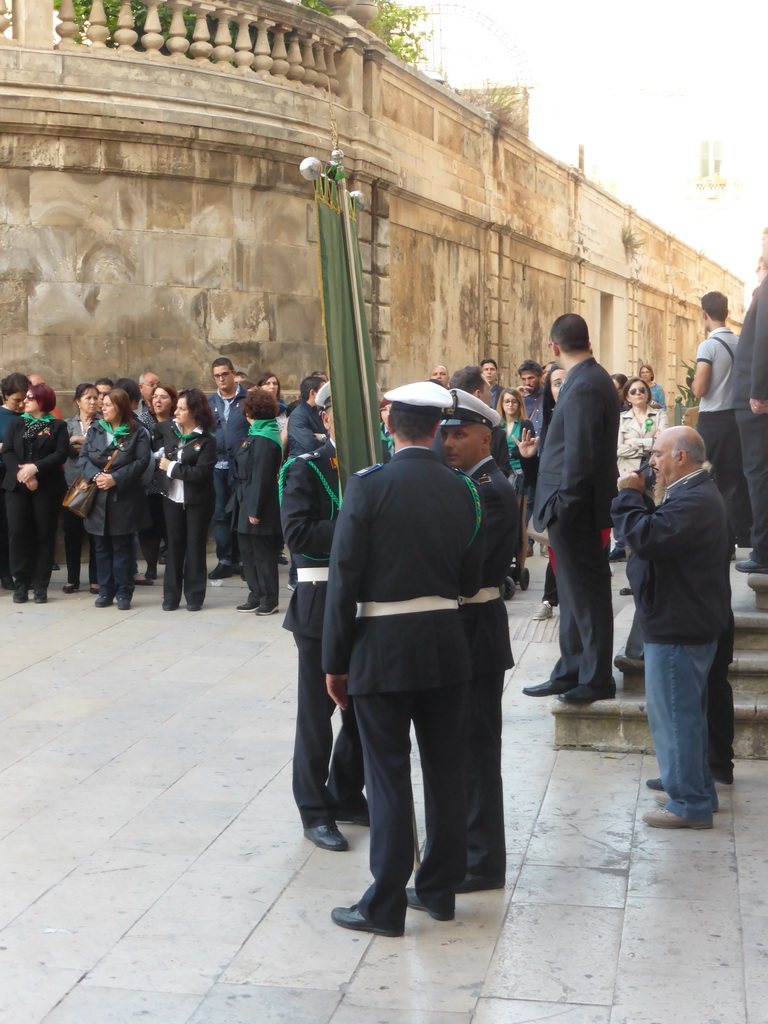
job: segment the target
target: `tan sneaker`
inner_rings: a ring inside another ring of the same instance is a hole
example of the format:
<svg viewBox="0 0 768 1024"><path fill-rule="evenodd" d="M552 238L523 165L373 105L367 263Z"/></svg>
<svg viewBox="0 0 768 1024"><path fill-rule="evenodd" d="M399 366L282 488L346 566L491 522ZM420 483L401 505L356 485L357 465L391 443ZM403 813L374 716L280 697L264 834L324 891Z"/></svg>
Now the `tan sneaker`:
<svg viewBox="0 0 768 1024"><path fill-rule="evenodd" d="M532 618L533 621L544 620L551 618L553 614L553 610L551 605L547 600L542 601Z"/></svg>
<svg viewBox="0 0 768 1024"><path fill-rule="evenodd" d="M647 824L653 827L672 829L688 828L693 829L708 829L713 827L713 821L700 821L684 818L676 815L664 809L646 812L642 816L642 820Z"/></svg>

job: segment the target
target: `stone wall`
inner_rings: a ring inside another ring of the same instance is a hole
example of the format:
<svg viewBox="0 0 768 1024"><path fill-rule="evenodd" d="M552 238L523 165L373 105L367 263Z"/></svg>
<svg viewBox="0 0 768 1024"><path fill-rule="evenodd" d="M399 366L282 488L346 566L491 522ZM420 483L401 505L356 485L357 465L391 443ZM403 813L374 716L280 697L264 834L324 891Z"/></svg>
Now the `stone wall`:
<svg viewBox="0 0 768 1024"><path fill-rule="evenodd" d="M366 295L379 379L383 387L426 375L436 361L454 368L493 354L509 381L522 357L545 358L549 324L563 311L581 312L589 322L596 353L609 370L627 372L648 359L672 399L681 359L691 358L701 334L698 296L714 288L728 293L737 323L741 315L742 283L527 141L390 55L376 39L349 19L330 19L279 0L236 0L215 17L238 22L237 48L223 44L191 60L182 34L164 54L161 35L145 36L147 50L79 44L67 31L58 50L40 40L0 39L0 370L34 369L63 391L82 379L140 373L145 367L180 385L209 384L209 362L223 352L252 375L270 367L292 389L307 371L325 363L311 190L296 169L304 156L329 153L329 89L352 183L371 198L360 224Z"/></svg>

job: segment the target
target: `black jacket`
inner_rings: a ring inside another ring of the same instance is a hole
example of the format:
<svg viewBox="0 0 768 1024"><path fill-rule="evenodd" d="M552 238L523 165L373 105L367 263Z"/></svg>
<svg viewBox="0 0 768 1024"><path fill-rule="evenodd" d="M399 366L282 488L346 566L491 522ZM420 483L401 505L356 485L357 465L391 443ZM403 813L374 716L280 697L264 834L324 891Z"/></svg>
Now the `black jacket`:
<svg viewBox="0 0 768 1024"><path fill-rule="evenodd" d="M153 445L156 451L163 448L165 456L171 459L175 458L181 448L181 461L172 466L170 479L167 472L158 471L155 478L158 489L166 496L172 480L179 479L183 481L185 505L199 504L214 501L213 471L217 458L215 437L210 433L205 432L199 435L196 439L184 442L175 434L172 421L165 421L156 425L153 437Z"/></svg>
<svg viewBox="0 0 768 1024"><path fill-rule="evenodd" d="M107 490L97 490L95 501L85 521L86 530L93 535L123 535L135 532L151 524L142 477L149 464L151 456L150 436L145 427L137 423L127 437L119 440L117 456L108 471L114 477L115 485ZM89 481L101 472L115 449L109 435L99 423L94 423L89 429L81 451L78 466L80 474Z"/></svg>
<svg viewBox="0 0 768 1024"><path fill-rule="evenodd" d="M290 457L294 457L317 450L318 444L317 433L326 434L318 408L310 405L302 400L291 413L288 419L287 433L288 441L288 453Z"/></svg>
<svg viewBox="0 0 768 1024"><path fill-rule="evenodd" d="M233 509L233 527L238 533L275 536L280 534L280 520L278 494L278 479L282 458L282 447L265 436L245 437L234 459L234 475L235 497ZM259 518L259 524L250 524L249 517Z"/></svg>
<svg viewBox="0 0 768 1024"><path fill-rule="evenodd" d="M498 589L499 597L483 604L463 604L460 608L460 617L469 643L472 661L473 676L502 671L514 665L510 642L508 615L500 590L505 581L512 561L519 549L520 509L514 486L504 475L492 458L477 469L473 475L482 503L484 523L484 552L480 587Z"/></svg>
<svg viewBox="0 0 768 1024"><path fill-rule="evenodd" d="M534 511L534 524L540 530L546 528L556 517L561 524L586 529L603 529L611 526L611 502L616 494L617 466L617 442L620 412L614 384L607 372L590 355L569 370L552 415L539 465Z"/></svg>
<svg viewBox="0 0 768 1024"><path fill-rule="evenodd" d="M768 401L768 277L757 288L745 317L735 354L733 376L733 407L738 410L749 410L749 398Z"/></svg>
<svg viewBox="0 0 768 1024"><path fill-rule="evenodd" d="M631 549L627 574L634 593L638 618L646 643L691 645L708 643L717 639L728 624L730 609L729 565L730 555L727 521L722 497L709 476L703 473L677 488L668 499L655 508L649 497L633 489L623 489L613 501L612 512L616 536Z"/></svg>
<svg viewBox="0 0 768 1024"><path fill-rule="evenodd" d="M340 506L338 472L335 445L329 440L314 453L308 453L286 463L282 475L281 518L284 539L298 568L320 568L328 566L335 528ZM295 634L320 639L322 634L327 583L321 582L299 582L293 592L283 626Z"/></svg>
<svg viewBox="0 0 768 1024"><path fill-rule="evenodd" d="M331 674L349 673L348 690L350 694L410 691L467 683L472 674L468 647L460 624L458 608L357 619L356 602L391 602L423 597L441 597L455 602L461 594L475 594L482 579L482 551L481 508L474 486L462 476L441 465L432 451L414 446L395 453L388 464L354 474L347 483L332 549L323 634L323 669Z"/></svg>
<svg viewBox="0 0 768 1024"><path fill-rule="evenodd" d="M65 422L58 420L50 421L41 433L28 441L24 440L23 435L29 421L20 416L8 425L3 442L2 458L6 471L2 484L3 489L10 491L20 488L26 491L25 485L20 485L17 480L17 475L20 465L32 462L38 466L37 480L39 489L64 492L66 488L63 466L69 454L70 449L68 432Z"/></svg>

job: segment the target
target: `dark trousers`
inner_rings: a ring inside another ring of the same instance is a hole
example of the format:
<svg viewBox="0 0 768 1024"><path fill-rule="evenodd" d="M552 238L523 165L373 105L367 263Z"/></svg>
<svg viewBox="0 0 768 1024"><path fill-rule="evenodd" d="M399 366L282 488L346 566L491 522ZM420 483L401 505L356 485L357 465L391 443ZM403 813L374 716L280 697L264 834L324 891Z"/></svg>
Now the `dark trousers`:
<svg viewBox="0 0 768 1024"><path fill-rule="evenodd" d="M131 599L134 588L134 546L135 534L94 535L98 580L100 597Z"/></svg>
<svg viewBox="0 0 768 1024"><path fill-rule="evenodd" d="M755 415L750 411L737 410L736 417L740 434L743 466L748 485L753 521L751 533L752 557L760 566L768 566L768 414Z"/></svg>
<svg viewBox="0 0 768 1024"><path fill-rule="evenodd" d="M183 589L186 602L193 605L202 605L205 597L207 580L206 551L208 530L213 512L213 501L185 505L177 503L163 497L166 528L166 562L163 580L163 602L179 605Z"/></svg>
<svg viewBox="0 0 768 1024"><path fill-rule="evenodd" d="M707 456L713 467L715 483L723 498L727 513L732 545L749 546L752 516L749 492L743 468L740 436L734 409L717 412L699 413L697 429L705 443Z"/></svg>
<svg viewBox="0 0 768 1024"><path fill-rule="evenodd" d="M551 674L551 682L564 686L585 685L598 690L608 688L612 683L613 612L611 593L611 575L600 531L596 528L582 528L571 525L564 526L556 518L549 526L549 539L555 558L555 568L560 606L560 630L559 635L561 655Z"/></svg>
<svg viewBox="0 0 768 1024"><path fill-rule="evenodd" d="M710 769L720 777L733 777L734 708L732 687L728 679L728 669L733 660L734 626L733 614L731 613L728 627L719 637L714 659L707 678L707 698L708 757Z"/></svg>
<svg viewBox="0 0 768 1024"><path fill-rule="evenodd" d="M419 748L424 787L425 811L427 836L422 863L414 882L420 901L435 911L449 913L455 908L454 890L466 874L466 793L465 760L467 687L459 685L409 692L356 695L354 699L364 756L366 787L370 816L370 868L374 881L357 904L364 919L384 928L398 929L404 926L407 903L405 889L413 868L414 854L412 811L410 724L414 725Z"/></svg>
<svg viewBox="0 0 768 1024"><path fill-rule="evenodd" d="M238 540L243 572L250 591L249 603L271 609L279 604L278 560L283 538L279 535L263 535L238 532Z"/></svg>
<svg viewBox="0 0 768 1024"><path fill-rule="evenodd" d="M545 573L545 577L543 599L549 603L552 607L558 607L558 595L556 578L551 563L548 558Z"/></svg>
<svg viewBox="0 0 768 1024"><path fill-rule="evenodd" d="M146 562L146 567L149 572L156 574L161 542L165 538L164 495L157 493L147 494L147 504L152 521L150 526L138 531L138 540L142 555Z"/></svg>
<svg viewBox="0 0 768 1024"><path fill-rule="evenodd" d="M9 550L9 536L5 497L7 492L0 490L0 576L3 580L12 575L10 571Z"/></svg>
<svg viewBox="0 0 768 1024"><path fill-rule="evenodd" d="M88 536L89 548L89 581L92 585L97 583L98 579L94 541L91 535L86 534L84 519L63 507L61 515L67 570L67 582L72 585L79 586L81 577L82 545L84 536Z"/></svg>
<svg viewBox="0 0 768 1024"><path fill-rule="evenodd" d="M468 727L467 762L467 873L488 878L503 878L506 870L506 851L504 825L503 789L501 773L502 723L501 705L503 692L504 672L475 675L470 685L467 712Z"/></svg>
<svg viewBox="0 0 768 1024"><path fill-rule="evenodd" d="M9 534L9 550L10 572L18 586L32 587L36 591L45 591L49 585L53 561L60 505L63 494L57 489L53 491L40 486L35 492L24 487L13 491L6 491L5 495Z"/></svg>
<svg viewBox="0 0 768 1024"><path fill-rule="evenodd" d="M232 566L237 560L237 536L232 526L232 504L234 493L234 483L229 469L214 469L213 474L215 501L213 516L213 530L216 547L216 553L218 561Z"/></svg>
<svg viewBox="0 0 768 1024"><path fill-rule="evenodd" d="M338 811L361 812L365 811L363 756L353 704L341 713L341 728L334 746L331 719L336 706L326 691L325 675L321 666L321 639L294 634L299 656L296 730L293 763L293 793L304 828L334 824Z"/></svg>

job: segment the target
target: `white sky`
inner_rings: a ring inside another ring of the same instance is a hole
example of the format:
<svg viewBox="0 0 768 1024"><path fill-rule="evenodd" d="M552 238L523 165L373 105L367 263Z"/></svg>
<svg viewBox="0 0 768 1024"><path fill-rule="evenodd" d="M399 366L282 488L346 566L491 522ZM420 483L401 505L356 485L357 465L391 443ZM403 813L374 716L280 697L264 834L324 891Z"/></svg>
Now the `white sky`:
<svg viewBox="0 0 768 1024"><path fill-rule="evenodd" d="M517 5L501 0L462 0L457 4L445 4L435 44L442 42L443 65L451 85L514 81L520 74L533 86L530 98L530 136L533 142L562 161L577 164L579 143L586 145L585 171L652 220L745 278L751 292L762 227L768 224L768 130L765 114L768 7L755 1L651 0L632 5L602 0L555 0ZM721 139L724 147L724 175L742 182L741 199L730 211L694 210L687 198L687 181L697 176L700 139ZM420 0L428 9L440 6L438 0ZM500 34L481 22L484 17L497 24ZM464 7L464 15L449 10Z"/></svg>

